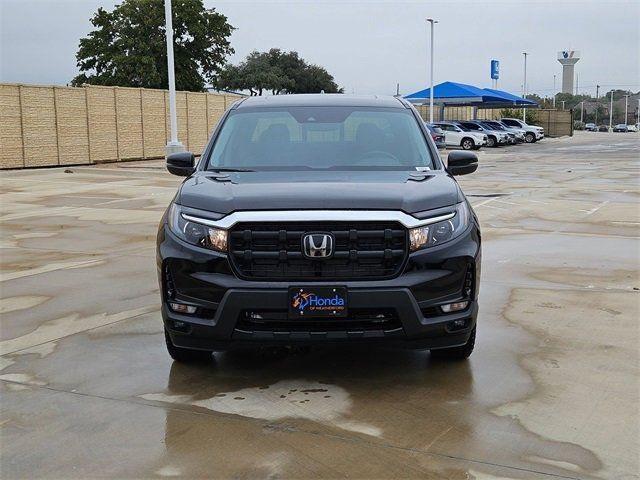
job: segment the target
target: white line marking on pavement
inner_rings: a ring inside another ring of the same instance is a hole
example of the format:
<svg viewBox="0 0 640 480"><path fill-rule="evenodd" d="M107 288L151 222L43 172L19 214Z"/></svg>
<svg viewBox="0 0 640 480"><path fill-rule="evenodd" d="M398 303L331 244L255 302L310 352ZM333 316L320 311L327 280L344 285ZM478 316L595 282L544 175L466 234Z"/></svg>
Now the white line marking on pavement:
<svg viewBox="0 0 640 480"><path fill-rule="evenodd" d="M609 200L605 201L604 201L597 206L592 209L588 210L579 210L586 213L586 217L587 216L591 215L599 210L610 202Z"/></svg>

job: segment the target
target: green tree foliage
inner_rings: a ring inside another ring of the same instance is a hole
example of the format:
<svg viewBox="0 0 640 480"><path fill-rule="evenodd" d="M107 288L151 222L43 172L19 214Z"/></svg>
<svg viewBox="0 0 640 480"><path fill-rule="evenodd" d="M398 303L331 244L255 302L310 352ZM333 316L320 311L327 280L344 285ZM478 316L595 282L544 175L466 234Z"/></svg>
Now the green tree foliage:
<svg viewBox="0 0 640 480"><path fill-rule="evenodd" d="M522 119L522 109L514 108L507 108L501 110L501 117L507 118L511 118ZM530 125L535 125L537 121L537 114L536 110L531 108L527 108L525 113L526 117L526 123Z"/></svg>
<svg viewBox="0 0 640 480"><path fill-rule="evenodd" d="M335 82L332 76L322 67L308 63L295 52L284 52L279 49L274 48L266 52L253 51L237 66L229 65L221 72L216 85L219 89L238 90L247 90L253 95L262 95L265 90L275 94L286 93L319 93L323 91L327 93L342 93L343 91Z"/></svg>
<svg viewBox="0 0 640 480"><path fill-rule="evenodd" d="M81 39L76 58L81 73L72 80L72 85L88 84L156 88L168 88L164 7L164 0L123 0L111 13L100 7L91 20L95 29L86 37ZM172 0L176 86L177 90L202 91L206 81L214 82L222 68L228 55L234 52L228 39L234 29L227 21L227 17L210 9L205 9L202 0Z"/></svg>

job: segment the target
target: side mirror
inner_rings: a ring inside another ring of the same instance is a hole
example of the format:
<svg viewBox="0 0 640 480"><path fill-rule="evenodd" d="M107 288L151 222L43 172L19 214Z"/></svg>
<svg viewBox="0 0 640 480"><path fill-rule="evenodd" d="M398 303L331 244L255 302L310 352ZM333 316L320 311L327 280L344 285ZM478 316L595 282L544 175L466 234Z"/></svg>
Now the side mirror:
<svg viewBox="0 0 640 480"><path fill-rule="evenodd" d="M457 176L460 175L464 175L472 173L476 171L478 167L478 159L476 154L468 151L454 151L449 153L447 161L448 165L447 169L451 175Z"/></svg>
<svg viewBox="0 0 640 480"><path fill-rule="evenodd" d="M188 177L195 171L195 157L193 153L189 152L180 152L178 153L174 153L169 155L166 160L166 167L168 171L174 175Z"/></svg>

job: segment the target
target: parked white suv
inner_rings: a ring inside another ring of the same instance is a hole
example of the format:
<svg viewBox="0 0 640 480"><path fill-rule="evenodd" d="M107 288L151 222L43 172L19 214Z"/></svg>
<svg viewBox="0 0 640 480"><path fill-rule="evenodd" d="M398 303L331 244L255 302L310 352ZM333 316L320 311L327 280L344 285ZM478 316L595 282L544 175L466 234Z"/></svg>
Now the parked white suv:
<svg viewBox="0 0 640 480"><path fill-rule="evenodd" d="M509 135L505 130L499 131L485 124L481 121L473 120L461 121L455 122L455 124L470 131L483 134L487 136L487 147L496 147L509 144Z"/></svg>
<svg viewBox="0 0 640 480"><path fill-rule="evenodd" d="M544 129L541 127L527 124L521 120L513 118L503 118L499 120L506 125L510 127L514 127L519 128L525 130L525 142L530 143L535 142L544 138Z"/></svg>
<svg viewBox="0 0 640 480"><path fill-rule="evenodd" d="M461 147L465 150L478 149L487 144L487 136L480 132L473 132L451 122L438 122L433 125L442 129L445 135L445 142L446 146L454 146Z"/></svg>

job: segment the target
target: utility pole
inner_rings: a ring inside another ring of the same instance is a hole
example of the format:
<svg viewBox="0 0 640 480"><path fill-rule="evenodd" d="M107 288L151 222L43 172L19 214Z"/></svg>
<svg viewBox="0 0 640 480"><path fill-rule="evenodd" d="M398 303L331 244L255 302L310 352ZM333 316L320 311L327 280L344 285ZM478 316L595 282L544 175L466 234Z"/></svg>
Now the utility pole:
<svg viewBox="0 0 640 480"><path fill-rule="evenodd" d="M565 102L563 99L562 104L562 110L565 110Z"/></svg>
<svg viewBox="0 0 640 480"><path fill-rule="evenodd" d="M556 76L554 73L553 78L553 109L557 108L556 107Z"/></svg>
<svg viewBox="0 0 640 480"><path fill-rule="evenodd" d="M427 18L427 20L430 24L430 104L430 123L433 123L434 119L433 111L434 107L434 90L433 92L434 84L433 86L434 76L433 74L434 70L434 24L439 22L431 18Z"/></svg>
<svg viewBox="0 0 640 480"><path fill-rule="evenodd" d="M640 99L638 99L637 119L637 122L636 122L640 127Z"/></svg>
<svg viewBox="0 0 640 480"><path fill-rule="evenodd" d="M595 118L595 123L597 127L598 121L598 117L599 99L599 91L600 85L597 85L596 88L596 99Z"/></svg>
<svg viewBox="0 0 640 480"><path fill-rule="evenodd" d="M628 120L628 100L629 94L626 94L625 97L625 109L624 124L627 124Z"/></svg>
<svg viewBox="0 0 640 480"><path fill-rule="evenodd" d="M527 68L527 57L528 53L527 52L523 52L524 58L524 72L523 93L523 98L527 99L526 98L527 90L526 78ZM526 123L526 110L523 106L523 123L527 124Z"/></svg>
<svg viewBox="0 0 640 480"><path fill-rule="evenodd" d="M185 151L182 143L178 141L177 132L178 132L176 106L175 77L173 38L172 15L171 0L164 0L165 12L165 22L166 38L167 54L169 97L170 123L170 140L165 147L165 151L167 156L173 153Z"/></svg>
<svg viewBox="0 0 640 480"><path fill-rule="evenodd" d="M581 113L580 122L582 123L584 119L584 99L581 103Z"/></svg>
<svg viewBox="0 0 640 480"><path fill-rule="evenodd" d="M611 93L610 106L609 131L613 130L612 129L612 124L613 106L613 94L614 90L612 88Z"/></svg>

